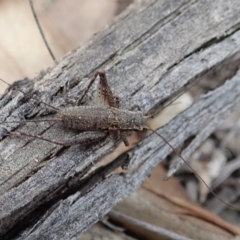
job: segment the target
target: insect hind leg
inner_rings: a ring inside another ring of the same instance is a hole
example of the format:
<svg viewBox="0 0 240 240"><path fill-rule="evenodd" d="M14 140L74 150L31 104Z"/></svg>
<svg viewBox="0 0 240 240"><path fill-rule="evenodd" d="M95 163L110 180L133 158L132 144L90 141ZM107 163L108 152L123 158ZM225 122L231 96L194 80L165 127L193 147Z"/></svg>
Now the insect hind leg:
<svg viewBox="0 0 240 240"><path fill-rule="evenodd" d="M77 135L65 141L57 141L46 138L40 135L36 135L20 131L16 131L9 134L9 135L24 136L30 137L38 139L52 143L66 147L72 146L75 145L80 145L86 147L99 142L107 137L108 133L104 132L84 132Z"/></svg>
<svg viewBox="0 0 240 240"><path fill-rule="evenodd" d="M94 82L97 78L99 75L98 93L98 97L100 105L112 107L117 108L119 108L120 104L120 99L116 96L114 96L110 87L108 83L107 77L105 71L101 69L99 69L94 76L88 85L79 99L77 100L76 105L80 105L83 99L87 93Z"/></svg>
<svg viewBox="0 0 240 240"><path fill-rule="evenodd" d="M81 103L83 99L87 93L94 82L99 74L100 70L98 70L95 74L93 78L92 78L90 82L80 97L76 102L76 104L78 107ZM102 69L101 71L103 71Z"/></svg>

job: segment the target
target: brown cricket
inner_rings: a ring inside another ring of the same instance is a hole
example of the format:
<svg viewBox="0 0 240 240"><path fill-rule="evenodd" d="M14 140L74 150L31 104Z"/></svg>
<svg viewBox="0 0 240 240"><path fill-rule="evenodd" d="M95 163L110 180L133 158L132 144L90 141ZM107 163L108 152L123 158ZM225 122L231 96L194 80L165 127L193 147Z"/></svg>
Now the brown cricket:
<svg viewBox="0 0 240 240"><path fill-rule="evenodd" d="M127 132L134 130L141 131L144 129L148 129L146 122L149 117L145 116L141 111L131 111L120 109L120 102L118 97L114 96L108 83L105 71L103 70L98 70L81 96L75 103L75 106L62 109L54 107L43 102L41 102L57 111L57 118L49 120L61 122L64 127L69 128L85 132L77 135L65 141L61 142L44 138L44 137L37 135L33 135L16 130L15 134L20 135L24 135L41 139L46 141L65 146L70 146L79 144L86 145L98 142L104 139L106 140L101 143L101 146L111 139L117 140L117 139L121 138L127 147L129 144L127 138ZM80 106L81 102L93 83L97 78L99 75L98 94L98 106Z"/></svg>

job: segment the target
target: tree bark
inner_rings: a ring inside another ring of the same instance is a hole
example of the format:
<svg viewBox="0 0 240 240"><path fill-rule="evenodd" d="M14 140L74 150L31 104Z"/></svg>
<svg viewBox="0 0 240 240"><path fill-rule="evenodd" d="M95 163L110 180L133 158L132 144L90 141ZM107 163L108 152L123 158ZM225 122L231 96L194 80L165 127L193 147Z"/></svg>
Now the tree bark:
<svg viewBox="0 0 240 240"><path fill-rule="evenodd" d="M145 114L158 112L164 102L169 101L182 91L186 85L205 78L214 72L218 85L214 90L203 95L188 109L176 117L159 131L175 148L191 137L195 137L184 153L186 158L195 150L240 103L240 71L237 71L240 60L239 54L240 38L239 24L240 0L197 0L187 1L161 0L157 1L147 1L130 6L124 13L117 17L114 23L95 36L84 46L70 53L66 57L31 81L27 79L15 83L25 94L10 87L0 101L0 111L1 121L14 121L47 117L51 114L44 104L40 104L36 99L47 102L57 107L67 107L63 97L66 89L69 97L76 98L82 92L97 69L102 68L106 70L114 94L119 96L122 101L122 108L128 109L137 104ZM22 137L8 137L7 133L16 129L33 134L38 134L51 139L66 139L74 134L74 132L63 129L56 124L47 122L35 123L1 124L0 133L1 138L0 147L0 236L8 238L25 239L75 239L106 214L120 201L136 190L149 175L154 166L160 163L172 150L155 133L144 139L140 145L101 168L91 165L98 162L116 147L113 141L93 152L77 146L66 148L36 139ZM117 173L113 171L124 164L128 164L128 170ZM91 104L91 95L89 93L85 104Z"/></svg>

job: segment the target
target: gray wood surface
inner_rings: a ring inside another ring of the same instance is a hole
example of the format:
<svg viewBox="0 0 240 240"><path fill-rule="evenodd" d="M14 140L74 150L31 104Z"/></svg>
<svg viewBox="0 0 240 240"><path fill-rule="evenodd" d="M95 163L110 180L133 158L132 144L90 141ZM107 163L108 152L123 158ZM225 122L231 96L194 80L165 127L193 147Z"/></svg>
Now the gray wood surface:
<svg viewBox="0 0 240 240"><path fill-rule="evenodd" d="M176 96L186 84L204 78L218 68L231 69L226 76L230 79L224 83L219 81L219 87L201 97L196 103L158 131L176 148L191 136L196 136L185 152L185 157L190 155L240 103L240 72L236 70L239 64L240 41L239 20L240 4L239 0L207 0L201 1L168 0L164 1L147 1L132 6L119 16L114 23L92 38L87 45L71 53L54 66L41 73L37 78L30 81L26 79L15 84L27 93L25 95L10 88L0 101L0 121L9 121L50 116L50 110L32 98L34 92L34 97L50 103L55 106L62 107L66 106L63 95L67 88L69 97L77 97L86 86L96 70L103 67L106 71L113 91L122 99L122 108L128 109L135 104L139 105L145 114L156 112L161 108L161 103ZM172 150L154 134L143 140L141 144L127 154L121 156L109 165L91 173L92 163L96 163L115 148L115 144L111 142L92 153L91 149L85 150L78 146L64 149L58 146L37 139L9 137L5 134L17 128L23 131L42 135L51 139L66 139L75 132L63 130L58 124L46 122L41 123L15 124L0 125L0 236L7 238L28 239L76 239L94 223L100 219L120 201L136 190L149 175L153 167L162 161ZM128 160L130 172L111 175L111 171ZM91 104L92 94L89 93L85 104ZM214 77L222 79L216 70ZM23 231L17 236L19 229Z"/></svg>

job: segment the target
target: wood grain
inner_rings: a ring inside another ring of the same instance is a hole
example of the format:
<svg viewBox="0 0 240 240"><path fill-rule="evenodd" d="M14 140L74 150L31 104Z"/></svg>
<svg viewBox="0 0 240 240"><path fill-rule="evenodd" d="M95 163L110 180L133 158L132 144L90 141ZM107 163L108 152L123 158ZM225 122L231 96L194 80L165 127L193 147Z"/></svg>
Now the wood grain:
<svg viewBox="0 0 240 240"><path fill-rule="evenodd" d="M27 79L14 83L27 93L25 95L10 88L2 98L0 104L1 122L28 118L49 117L50 113L43 104L39 104L32 96L60 107L66 106L63 96L66 89L70 98L79 96L97 69L105 68L114 93L122 99L122 107L128 109L135 104L139 105L144 113L158 112L162 103L176 96L188 83L200 80L207 74L222 65L227 68L228 62L234 67L228 75L229 80L224 83L219 81L219 87L201 97L187 110L158 131L176 147L190 137L195 136L185 153L187 158L240 103L240 73L237 69L239 62L239 47L240 43L239 18L240 2L236 0L209 0L201 1L167 0L165 1L147 1L140 4L132 5L114 21L112 25L96 35L85 46L70 53L53 67L46 70L31 82ZM111 142L93 153L78 146L65 149L59 146L38 140L10 137L5 134L17 128L32 134L39 134L52 139L65 139L75 134L65 130L56 124L41 122L43 123L13 124L1 124L0 135L2 140L0 144L0 235L6 237L16 237L17 232L22 231L18 239L75 239L106 214L120 201L136 190L149 175L154 166L161 162L172 150L154 134L143 140L141 144L128 153L122 155L109 165L93 171L91 169L101 158L114 150L115 144ZM111 175L114 170L128 160L129 171ZM91 104L91 94L89 94L85 104Z"/></svg>

